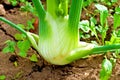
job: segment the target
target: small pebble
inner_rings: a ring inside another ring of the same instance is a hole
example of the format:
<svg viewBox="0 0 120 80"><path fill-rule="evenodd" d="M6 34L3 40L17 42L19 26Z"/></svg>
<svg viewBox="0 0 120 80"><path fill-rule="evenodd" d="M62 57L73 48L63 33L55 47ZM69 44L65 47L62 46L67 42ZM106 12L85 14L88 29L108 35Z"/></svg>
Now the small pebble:
<svg viewBox="0 0 120 80"><path fill-rule="evenodd" d="M6 13L6 12L3 5L1 3L0 6L0 16L4 16Z"/></svg>

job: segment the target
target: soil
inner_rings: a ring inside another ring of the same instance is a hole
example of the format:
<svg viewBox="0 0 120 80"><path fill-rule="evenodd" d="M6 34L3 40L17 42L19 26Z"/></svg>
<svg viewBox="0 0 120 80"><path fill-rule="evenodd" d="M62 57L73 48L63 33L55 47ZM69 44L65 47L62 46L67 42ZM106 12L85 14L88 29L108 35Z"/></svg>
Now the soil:
<svg viewBox="0 0 120 80"><path fill-rule="evenodd" d="M14 34L19 32L12 28L8 25L0 21L0 75L4 75L6 76L6 80L99 80L99 74L101 67L102 60L104 59L103 55L92 56L87 58L78 60L67 65L62 66L58 66L47 63L42 57L38 56L39 61L35 63L36 62L32 62L27 58L22 58L18 56L16 56L12 54L4 54L3 55L2 50L5 46L5 43L3 43L7 40L11 40L16 41L14 37ZM26 21L30 19L35 18L30 14L26 15L26 13L20 11L17 7L6 9L6 7L5 6L6 14L4 15L2 15L6 18L17 24L20 23L25 24L26 26ZM111 77L110 80L120 80L120 60L117 60L117 63L114 69ZM36 54L38 53L33 49L31 48L28 52L28 58L31 54L35 53ZM18 65L16 66L14 65L14 61L16 61Z"/></svg>

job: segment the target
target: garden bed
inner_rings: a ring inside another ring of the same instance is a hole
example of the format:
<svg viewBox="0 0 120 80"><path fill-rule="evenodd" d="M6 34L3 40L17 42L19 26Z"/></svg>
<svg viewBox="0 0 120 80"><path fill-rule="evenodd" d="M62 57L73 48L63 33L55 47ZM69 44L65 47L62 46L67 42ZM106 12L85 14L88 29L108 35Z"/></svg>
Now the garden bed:
<svg viewBox="0 0 120 80"><path fill-rule="evenodd" d="M39 62L32 62L28 59L26 58L22 58L18 56L17 57L12 54L4 54L3 55L2 50L5 46L5 41L10 40L16 41L14 37L14 34L19 32L17 31L6 24L0 21L0 75L4 75L6 76L6 80L99 80L99 75L101 67L102 60L104 59L103 55L92 56L84 59L81 59L71 63L71 64L63 66L60 66L52 65L44 61L43 58L38 55ZM25 24L26 26L26 21L30 19L35 18L30 14L26 15L26 13L20 11L19 8L15 7L12 7L8 9L7 5L5 6L6 14L4 15L3 16L9 20L10 20L17 24L20 23ZM119 80L120 78L120 60L117 60L117 62L115 66L111 77L110 80ZM32 47L28 52L28 56L34 53L38 54L37 53ZM16 58L17 64L19 65L15 66L16 65L12 62L11 61L11 55L13 60L13 58ZM17 50L16 53L18 52Z"/></svg>

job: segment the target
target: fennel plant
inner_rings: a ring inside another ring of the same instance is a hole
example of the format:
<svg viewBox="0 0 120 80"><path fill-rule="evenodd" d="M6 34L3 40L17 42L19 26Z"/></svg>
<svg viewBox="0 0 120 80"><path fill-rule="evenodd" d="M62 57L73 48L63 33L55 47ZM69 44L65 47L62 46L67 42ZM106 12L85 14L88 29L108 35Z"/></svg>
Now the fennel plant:
<svg viewBox="0 0 120 80"><path fill-rule="evenodd" d="M15 28L27 36L30 41L32 45L39 53L45 60L53 64L59 65L63 65L68 64L83 57L93 54L97 54L103 52L105 52L109 50L113 50L118 49L120 48L120 44L109 45L103 46L97 46L97 45L79 41L79 35L78 26L82 9L83 0L72 0L69 12L68 11L68 6L69 0L47 0L47 8L46 10L44 9L40 0L32 0L38 14L39 22L40 20L39 29L39 34L37 35L26 31L21 28L15 24L8 20L2 17L0 17L0 20L6 23Z"/></svg>

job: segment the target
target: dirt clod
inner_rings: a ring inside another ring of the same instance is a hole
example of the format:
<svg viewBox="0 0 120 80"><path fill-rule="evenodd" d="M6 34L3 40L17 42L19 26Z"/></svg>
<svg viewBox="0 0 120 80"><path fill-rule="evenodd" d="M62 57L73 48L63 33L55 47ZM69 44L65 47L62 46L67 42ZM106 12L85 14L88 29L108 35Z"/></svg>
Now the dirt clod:
<svg viewBox="0 0 120 80"><path fill-rule="evenodd" d="M43 67L44 66L40 66L36 64L36 65L33 66L32 69L34 72L38 72L36 71L40 72L41 72L41 71Z"/></svg>
<svg viewBox="0 0 120 80"><path fill-rule="evenodd" d="M18 60L18 56L16 55L11 55L9 59L11 62L14 62Z"/></svg>
<svg viewBox="0 0 120 80"><path fill-rule="evenodd" d="M6 14L6 12L3 5L1 3L0 6L0 16L2 16Z"/></svg>

